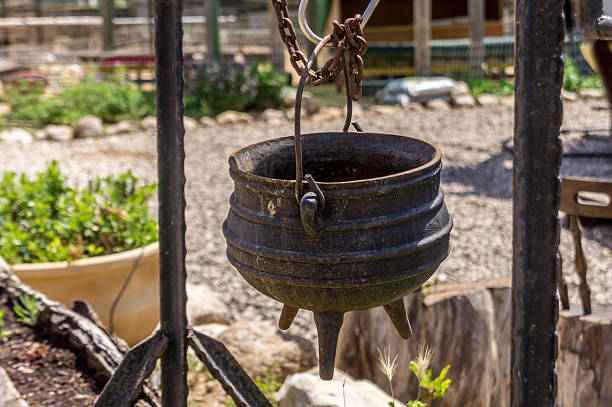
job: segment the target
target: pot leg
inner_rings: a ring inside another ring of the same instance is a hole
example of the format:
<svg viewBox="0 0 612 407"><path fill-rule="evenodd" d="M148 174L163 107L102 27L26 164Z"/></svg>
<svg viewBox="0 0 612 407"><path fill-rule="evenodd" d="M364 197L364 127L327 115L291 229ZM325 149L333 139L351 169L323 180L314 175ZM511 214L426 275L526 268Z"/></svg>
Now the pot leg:
<svg viewBox="0 0 612 407"><path fill-rule="evenodd" d="M396 329L399 335L404 339L409 339L413 334L411 326L409 320L407 316L403 298L394 302L384 305L384 309L390 318Z"/></svg>
<svg viewBox="0 0 612 407"><path fill-rule="evenodd" d="M287 330L291 325L296 315L299 310L299 308L284 304L281 313L278 323L279 328L282 330Z"/></svg>
<svg viewBox="0 0 612 407"><path fill-rule="evenodd" d="M317 329L319 346L319 375L322 380L332 380L334 373L336 351L339 333L343 322L343 318L344 314L339 312L314 312L314 318Z"/></svg>

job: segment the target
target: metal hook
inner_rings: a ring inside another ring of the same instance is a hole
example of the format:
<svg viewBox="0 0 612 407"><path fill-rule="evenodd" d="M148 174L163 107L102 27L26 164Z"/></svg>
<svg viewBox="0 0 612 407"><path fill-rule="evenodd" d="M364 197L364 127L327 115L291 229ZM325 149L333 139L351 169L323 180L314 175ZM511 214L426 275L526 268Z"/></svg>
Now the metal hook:
<svg viewBox="0 0 612 407"><path fill-rule="evenodd" d="M308 24L306 17L306 12L309 0L301 0L298 11L298 19L300 27L307 39L316 44L320 43L322 40L322 38L316 35L311 29ZM361 27L364 28L368 22L373 12L376 8L381 0L371 0L366 9L362 15Z"/></svg>

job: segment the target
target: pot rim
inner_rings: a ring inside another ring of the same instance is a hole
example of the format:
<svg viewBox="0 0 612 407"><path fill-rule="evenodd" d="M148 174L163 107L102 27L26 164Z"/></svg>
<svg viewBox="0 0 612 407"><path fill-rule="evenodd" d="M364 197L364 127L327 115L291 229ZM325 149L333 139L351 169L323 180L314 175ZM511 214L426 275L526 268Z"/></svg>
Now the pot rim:
<svg viewBox="0 0 612 407"><path fill-rule="evenodd" d="M51 277L70 276L79 273L87 272L89 273L114 271L119 268L132 265L140 256L140 261L143 262L151 258L158 256L159 250L159 242L154 242L145 246L128 250L123 252L84 258L72 261L47 262L43 263L24 263L9 265L10 270L19 277Z"/></svg>
<svg viewBox="0 0 612 407"><path fill-rule="evenodd" d="M400 180L405 177L417 175L439 166L441 161L441 151L437 146L424 140L412 137L385 133L363 132L316 132L301 135L302 139L324 134L355 135L359 136L364 134L376 136L386 136L406 138L422 143L433 148L435 152L434 157L426 163L417 167L385 176L348 181L338 181L330 182L316 181L318 185L328 188L340 187L355 188L376 184L380 185L389 183ZM232 153L228 160L231 171L236 173L246 179L265 184L287 187L295 187L296 179L283 179L260 176L243 170L239 168L236 163L236 157L245 151L257 145L274 142L280 140L293 139L294 135L284 137L273 138L248 145Z"/></svg>

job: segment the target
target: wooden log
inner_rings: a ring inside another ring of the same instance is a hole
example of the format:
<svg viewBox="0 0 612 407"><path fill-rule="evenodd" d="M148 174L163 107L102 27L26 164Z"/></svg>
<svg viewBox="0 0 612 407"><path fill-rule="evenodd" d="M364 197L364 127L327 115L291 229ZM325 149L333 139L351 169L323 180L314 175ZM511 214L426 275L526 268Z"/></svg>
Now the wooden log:
<svg viewBox="0 0 612 407"><path fill-rule="evenodd" d="M431 36L431 26L432 4L432 0L413 0L414 30L415 56L415 64L416 74L419 76L427 76L430 74L431 60L431 51L429 43Z"/></svg>
<svg viewBox="0 0 612 407"><path fill-rule="evenodd" d="M556 404L563 407L597 407L612 406L612 305L604 305L592 304L592 314L583 316L579 306L568 310L561 311L558 324L559 353L556 365L558 376L558 391Z"/></svg>
<svg viewBox="0 0 612 407"><path fill-rule="evenodd" d="M386 377L377 369L378 349L390 349L392 355L397 354L399 367L394 382L394 391L397 398L405 402L417 396L417 383L414 375L408 368L410 360L416 357L419 345L429 345L436 349L431 366L435 376L448 364L452 365L447 376L454 381L445 398L435 402L436 406L504 407L509 405L510 329L511 308L510 295L510 281L503 279L469 283L441 284L430 289L425 296L421 290L406 297L405 302L414 334L413 338L406 341L399 336L382 307L366 311L347 313L339 340L337 366L357 378L371 380L383 389L389 391Z"/></svg>

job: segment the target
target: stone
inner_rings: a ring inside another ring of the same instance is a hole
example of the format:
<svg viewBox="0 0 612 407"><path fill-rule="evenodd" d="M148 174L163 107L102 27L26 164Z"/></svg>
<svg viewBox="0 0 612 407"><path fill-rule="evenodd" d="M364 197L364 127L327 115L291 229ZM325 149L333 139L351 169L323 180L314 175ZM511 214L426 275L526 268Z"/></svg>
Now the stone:
<svg viewBox="0 0 612 407"><path fill-rule="evenodd" d="M194 326L193 329L200 333L204 334L215 339L219 337L221 333L228 329L229 326L225 324L213 323L208 323L200 325Z"/></svg>
<svg viewBox="0 0 612 407"><path fill-rule="evenodd" d="M64 125L50 125L43 127L46 134L46 138L49 140L62 142L65 141L71 141L74 137L74 132L71 126Z"/></svg>
<svg viewBox="0 0 612 407"><path fill-rule="evenodd" d="M461 107L475 107L476 104L474 99L471 94L467 93L468 94L465 94L454 97L452 101L454 106Z"/></svg>
<svg viewBox="0 0 612 407"><path fill-rule="evenodd" d="M560 311L557 329L558 335L559 353L556 365L558 380L558 389L556 405L567 407L585 407L608 406L612 405L612 359L612 305L592 304L592 314L583 316L580 307Z"/></svg>
<svg viewBox="0 0 612 407"><path fill-rule="evenodd" d="M154 116L148 116L144 118L143 118L141 122L141 126L145 131L149 131L156 132L157 128L157 118Z"/></svg>
<svg viewBox="0 0 612 407"><path fill-rule="evenodd" d="M483 93L475 97L479 105L484 107L496 105L499 103L497 98L495 95L484 93Z"/></svg>
<svg viewBox="0 0 612 407"><path fill-rule="evenodd" d="M187 132L191 132L196 131L199 127L199 122L195 119L191 117L185 116L184 116L183 120L184 130Z"/></svg>
<svg viewBox="0 0 612 407"><path fill-rule="evenodd" d="M188 299L187 308L187 316L188 320L191 325L199 325L213 323L225 324L226 325L230 323L230 312L228 307L221 299L219 295L206 285L202 284L195 285L187 283L187 290Z"/></svg>
<svg viewBox="0 0 612 407"><path fill-rule="evenodd" d="M370 107L369 111L375 114L382 115L393 115L397 114L398 110L394 107L389 105L375 105Z"/></svg>
<svg viewBox="0 0 612 407"><path fill-rule="evenodd" d="M436 349L431 366L434 376L446 365L451 365L448 375L453 381L445 398L436 401L436 406L505 407L509 405L511 286L508 279L497 279L477 282L455 283L441 283L408 295L404 300L412 325L414 336L406 342L399 336L382 307L371 310L347 313L341 331L336 360L336 366L357 378L370 380L386 389L388 379L377 369L378 349L390 349L391 355L397 355L399 368L394 379L394 391L397 398L405 402L416 397L417 385L416 378L408 367L410 361L418 354L418 345L435 345Z"/></svg>
<svg viewBox="0 0 612 407"><path fill-rule="evenodd" d="M561 89L561 94L563 98L563 100L568 101L576 101L578 98L578 94L574 92L568 91L564 89Z"/></svg>
<svg viewBox="0 0 612 407"><path fill-rule="evenodd" d="M505 96L501 98L500 102L502 106L507 107L514 108L514 95L508 95L510 96Z"/></svg>
<svg viewBox="0 0 612 407"><path fill-rule="evenodd" d="M279 381L283 381L288 375L310 369L317 364L315 349L311 342L303 338L282 332L271 323L251 320L244 320L231 325L228 329L221 333L217 339L225 344L232 354L251 377L260 376L270 369L277 375Z"/></svg>
<svg viewBox="0 0 612 407"><path fill-rule="evenodd" d="M47 138L47 134L44 129L38 129L33 132L33 136L35 140L46 140Z"/></svg>
<svg viewBox="0 0 612 407"><path fill-rule="evenodd" d="M276 109L268 108L263 111L258 117L258 119L270 124L277 124L275 125L286 123L286 117L284 112Z"/></svg>
<svg viewBox="0 0 612 407"><path fill-rule="evenodd" d="M441 98L437 98L427 101L425 105L427 109L438 111L446 111L451 110L451 106L447 100Z"/></svg>
<svg viewBox="0 0 612 407"><path fill-rule="evenodd" d="M12 111L10 104L6 103L0 103L0 116L4 116L9 115Z"/></svg>
<svg viewBox="0 0 612 407"><path fill-rule="evenodd" d="M338 107L325 107L317 113L311 117L311 119L321 123L333 120L341 119L345 118L345 109Z"/></svg>
<svg viewBox="0 0 612 407"><path fill-rule="evenodd" d="M206 128L211 127L215 127L218 125L217 121L213 118L206 116L204 116L200 118L199 122L202 127Z"/></svg>
<svg viewBox="0 0 612 407"><path fill-rule="evenodd" d="M451 99L457 98L457 97L465 95L470 95L470 91L469 87L466 82L460 81L459 81L455 83L455 85L451 90Z"/></svg>
<svg viewBox="0 0 612 407"><path fill-rule="evenodd" d="M307 115L311 115L315 114L319 112L321 108L320 104L317 99L311 96L305 95L304 95L302 99L302 109Z"/></svg>
<svg viewBox="0 0 612 407"><path fill-rule="evenodd" d="M0 132L0 140L7 143L11 143L30 144L33 140L33 136L27 131L21 128L9 128L11 129L4 130Z"/></svg>
<svg viewBox="0 0 612 407"><path fill-rule="evenodd" d="M75 127L74 132L74 136L78 138L82 138L99 137L103 135L103 127L102 120L98 117L89 115L84 117L80 119Z"/></svg>
<svg viewBox="0 0 612 407"><path fill-rule="evenodd" d="M249 124L253 122L253 118L248 113L233 111L226 111L216 116L216 120L218 124L224 126L228 125L245 124Z"/></svg>
<svg viewBox="0 0 612 407"><path fill-rule="evenodd" d="M579 95L581 98L588 99L598 99L603 98L603 92L597 89L584 89L579 91Z"/></svg>
<svg viewBox="0 0 612 407"><path fill-rule="evenodd" d="M28 403L23 399L13 384L5 370L0 367L0 407L28 407Z"/></svg>
<svg viewBox="0 0 612 407"><path fill-rule="evenodd" d="M415 102L410 102L406 107L405 105L405 109L411 111L417 111L419 112L424 110L425 108L421 103Z"/></svg>
<svg viewBox="0 0 612 407"><path fill-rule="evenodd" d="M393 399L373 383L366 380L355 380L346 374L336 369L334 374L334 378L330 381L320 381L317 371L310 371L289 376L277 393L276 398L278 402L278 407L344 407L348 406L361 407L384 407L389 406ZM401 405L396 401L396 406Z"/></svg>
<svg viewBox="0 0 612 407"><path fill-rule="evenodd" d="M105 133L111 135L120 135L137 132L135 131L139 130L131 123L127 121L121 121L108 126L105 129Z"/></svg>

